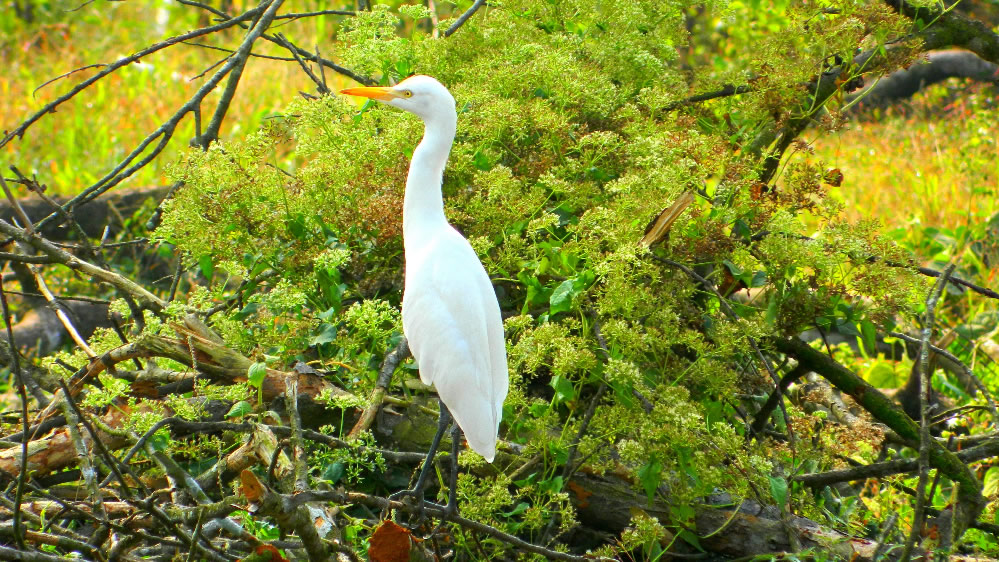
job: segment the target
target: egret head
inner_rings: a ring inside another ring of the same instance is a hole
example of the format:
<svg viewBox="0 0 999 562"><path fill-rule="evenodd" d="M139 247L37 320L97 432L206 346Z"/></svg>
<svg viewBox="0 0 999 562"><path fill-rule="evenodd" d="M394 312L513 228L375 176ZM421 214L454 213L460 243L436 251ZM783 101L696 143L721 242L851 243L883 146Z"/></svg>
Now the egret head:
<svg viewBox="0 0 999 562"><path fill-rule="evenodd" d="M408 111L417 115L425 121L431 121L441 117L455 115L455 101L448 89L435 79L424 75L414 75L391 87L364 87L350 88L340 91L343 94L366 97Z"/></svg>

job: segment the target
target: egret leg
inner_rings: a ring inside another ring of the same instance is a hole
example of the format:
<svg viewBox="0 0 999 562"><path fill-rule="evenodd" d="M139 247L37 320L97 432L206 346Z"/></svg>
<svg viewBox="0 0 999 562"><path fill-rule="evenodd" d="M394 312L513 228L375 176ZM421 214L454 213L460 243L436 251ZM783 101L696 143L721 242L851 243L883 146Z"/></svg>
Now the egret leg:
<svg viewBox="0 0 999 562"><path fill-rule="evenodd" d="M450 473L448 503L445 507L445 518L449 518L457 513L456 491L458 468L458 457L462 431L456 422L452 427L451 432L451 469Z"/></svg>
<svg viewBox="0 0 999 562"><path fill-rule="evenodd" d="M425 461L418 476L417 481L413 488L395 493L389 496L389 500L396 500L404 496L413 496L419 500L419 505L422 512L423 500L423 489L435 456L441 440L444 434L452 420L452 416L443 402L440 402L440 413L438 424L437 431L433 439Z"/></svg>

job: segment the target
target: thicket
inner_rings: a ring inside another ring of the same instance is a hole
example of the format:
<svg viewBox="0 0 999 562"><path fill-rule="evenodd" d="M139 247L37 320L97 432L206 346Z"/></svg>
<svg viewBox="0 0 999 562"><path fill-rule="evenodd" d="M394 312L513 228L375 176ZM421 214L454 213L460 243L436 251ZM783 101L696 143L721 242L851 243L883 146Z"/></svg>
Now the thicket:
<svg viewBox="0 0 999 562"><path fill-rule="evenodd" d="M336 96L327 73L385 85L415 73L432 75L451 88L459 109L458 135L443 182L447 217L471 242L494 282L505 320L512 390L504 406L500 453L491 466L471 451L461 452L458 502L462 515L413 551L476 559L527 554L658 559L691 552L832 558L909 557L914 549L997 551L992 503L981 491L994 442L991 398L943 373L935 385L963 399L963 435L930 429L930 391L915 399L915 421L859 375L853 351L800 340L805 331L848 334L867 355L910 334L915 390L933 378L934 311L951 297L963 313L994 319L996 293L974 284L991 266L969 250L935 271L869 221L847 221L829 186L864 184L813 158L804 135L834 135L845 125L850 93L936 48L961 46L999 62L999 38L987 28L935 3L793 2L775 7L746 3L507 1L455 6L449 20L441 6L373 4L347 14L299 13L296 19L324 18L326 58L267 27L306 7L269 0L234 16L188 1L174 11L201 10L214 26L242 21L247 32L215 38L234 50L206 79L225 89L216 107L201 93L146 144L169 138L189 111L205 103L191 148L163 166L173 187L160 209L140 208L118 236L130 241L155 213L145 258L119 263L81 236L70 255L21 221L0 223L14 244L4 256L25 291L45 292L42 263L60 262L105 285L64 281L82 293L109 298L113 325L39 361L11 358L12 387L34 412L7 416L0 464L8 478L8 544L99 559L150 556L231 559L267 545L311 558L386 556L389 513L410 524L415 513L383 498L406 485L419 457L433 427L433 401L406 355L399 313L402 285L401 203L409 155L423 131L414 116ZM305 70L315 86L253 132L220 137L219 124L231 97L245 68L267 38ZM62 207L69 210L119 184L156 153L139 150ZM9 128L2 145L14 145L32 123ZM166 286L141 273L154 267L171 276ZM762 551L750 538L734 547L731 536L765 536ZM58 474L81 496L55 492ZM774 522L753 527L740 508ZM996 126L995 111L981 108L983 126ZM38 513L22 499L54 501ZM18 174L10 181L37 187L37 180ZM73 221L59 210L45 221ZM970 225L985 240L985 223Z"/></svg>

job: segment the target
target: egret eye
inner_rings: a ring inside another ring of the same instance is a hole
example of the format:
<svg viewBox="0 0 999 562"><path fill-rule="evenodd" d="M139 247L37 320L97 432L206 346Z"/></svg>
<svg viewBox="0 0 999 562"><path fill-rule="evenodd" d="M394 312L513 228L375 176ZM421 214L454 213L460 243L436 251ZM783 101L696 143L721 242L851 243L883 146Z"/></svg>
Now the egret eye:
<svg viewBox="0 0 999 562"><path fill-rule="evenodd" d="M413 96L413 92L409 90L405 90L404 89L403 94L406 98L410 98Z"/></svg>

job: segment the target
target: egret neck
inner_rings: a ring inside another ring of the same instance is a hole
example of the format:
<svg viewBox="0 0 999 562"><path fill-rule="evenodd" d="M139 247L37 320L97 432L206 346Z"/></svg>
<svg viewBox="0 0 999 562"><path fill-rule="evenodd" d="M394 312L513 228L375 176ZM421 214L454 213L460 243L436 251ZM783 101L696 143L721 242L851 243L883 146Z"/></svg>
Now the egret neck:
<svg viewBox="0 0 999 562"><path fill-rule="evenodd" d="M418 249L424 236L448 225L444 213L441 188L444 170L455 135L457 116L455 112L444 112L426 120L423 139L414 150L406 184L403 214L403 228L405 248Z"/></svg>

